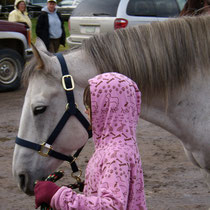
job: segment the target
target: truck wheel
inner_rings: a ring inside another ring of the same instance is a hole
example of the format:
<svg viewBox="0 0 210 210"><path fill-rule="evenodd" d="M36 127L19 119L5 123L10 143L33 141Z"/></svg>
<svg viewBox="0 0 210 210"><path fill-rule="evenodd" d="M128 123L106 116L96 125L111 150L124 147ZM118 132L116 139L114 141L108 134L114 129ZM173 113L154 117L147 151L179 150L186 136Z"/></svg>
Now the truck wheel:
<svg viewBox="0 0 210 210"><path fill-rule="evenodd" d="M20 85L20 81L22 72L24 65L24 60L22 56L17 52L15 50L9 49L1 49L0 52L0 91L7 91L17 89Z"/></svg>

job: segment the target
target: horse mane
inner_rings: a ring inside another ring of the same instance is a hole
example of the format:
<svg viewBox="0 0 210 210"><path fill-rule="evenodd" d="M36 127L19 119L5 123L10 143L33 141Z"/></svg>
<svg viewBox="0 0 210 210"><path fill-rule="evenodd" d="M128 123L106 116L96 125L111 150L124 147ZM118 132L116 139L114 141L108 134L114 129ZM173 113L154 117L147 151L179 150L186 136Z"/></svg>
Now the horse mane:
<svg viewBox="0 0 210 210"><path fill-rule="evenodd" d="M114 71L126 75L136 82L140 89L146 97L153 96L156 94L162 94L167 97L168 92L176 87L182 87L186 80L189 80L192 75L201 69L209 70L210 47L210 16L198 16L196 17L183 17L161 22L156 22L149 24L132 27L126 29L116 30L107 34L94 36L89 39L84 41L82 47L101 73Z"/></svg>

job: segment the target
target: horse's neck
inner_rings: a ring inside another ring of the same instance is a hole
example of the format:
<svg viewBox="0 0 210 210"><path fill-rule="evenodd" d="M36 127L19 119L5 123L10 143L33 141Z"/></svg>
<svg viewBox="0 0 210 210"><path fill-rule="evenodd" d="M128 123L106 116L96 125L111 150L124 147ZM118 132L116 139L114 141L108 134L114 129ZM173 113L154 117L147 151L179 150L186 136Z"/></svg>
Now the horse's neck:
<svg viewBox="0 0 210 210"><path fill-rule="evenodd" d="M149 102L151 103L148 104L142 103L141 108L141 118L154 124L159 126L168 131L174 134L175 132L177 135L176 130L177 130L176 127L173 122L173 118L170 114L169 116L168 110L166 106L168 105L164 104L164 100L162 100L159 98L153 98L155 99Z"/></svg>
<svg viewBox="0 0 210 210"><path fill-rule="evenodd" d="M78 85L83 88L87 86L85 85L88 85L88 79L92 78L93 77L99 73L95 66L87 57L87 56L83 50L79 49L71 51L69 54L64 55L69 71L69 72L73 77L77 85Z"/></svg>
<svg viewBox="0 0 210 210"><path fill-rule="evenodd" d="M150 100L149 105L145 104L143 99L141 117L146 120L155 124L163 128L176 136L183 141L182 142L187 144L190 141L196 140L196 135L205 138L203 133L207 135L204 130L209 123L208 117L210 114L210 97L207 97L210 91L209 80L209 76L207 75L203 76L199 71L197 74L192 77L189 83L185 85L182 89L178 88L175 88L172 93L169 94L168 103L165 103L165 99L160 97L155 96ZM94 65L81 50L76 50L65 56L68 63L70 72L73 76L78 86L84 88L88 84L87 80L100 73L99 72ZM75 95L81 98L81 92Z"/></svg>
<svg viewBox="0 0 210 210"><path fill-rule="evenodd" d="M181 89L173 90L173 93L169 95L168 104L166 104L164 99L160 97L155 97L151 100L150 105L142 103L142 108L141 117L146 120L155 124L163 128L173 134L177 136L186 146L190 142L195 141L196 143L198 137L203 138L201 139L209 138L207 134L207 128L210 127L209 117L210 113L210 97L208 97L210 91L209 80L208 76L204 77L203 78L199 72L196 76L191 79L190 83Z"/></svg>

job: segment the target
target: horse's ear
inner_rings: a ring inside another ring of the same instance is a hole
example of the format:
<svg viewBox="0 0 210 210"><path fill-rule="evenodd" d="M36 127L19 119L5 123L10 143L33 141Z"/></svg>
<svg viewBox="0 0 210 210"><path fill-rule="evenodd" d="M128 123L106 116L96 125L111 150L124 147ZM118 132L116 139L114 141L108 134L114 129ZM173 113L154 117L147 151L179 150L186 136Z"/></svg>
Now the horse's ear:
<svg viewBox="0 0 210 210"><path fill-rule="evenodd" d="M50 59L49 57L49 53L44 43L41 39L37 37L35 45L34 46L31 42L33 53L37 61L37 64L36 69L45 69L48 65Z"/></svg>
<svg viewBox="0 0 210 210"><path fill-rule="evenodd" d="M34 55L37 61L37 69L43 69L44 67L44 63L40 55L40 54L37 49L33 43L31 43L32 48L33 52Z"/></svg>
<svg viewBox="0 0 210 210"><path fill-rule="evenodd" d="M35 46L40 50L44 52L48 52L48 51L43 41L38 37L37 36Z"/></svg>

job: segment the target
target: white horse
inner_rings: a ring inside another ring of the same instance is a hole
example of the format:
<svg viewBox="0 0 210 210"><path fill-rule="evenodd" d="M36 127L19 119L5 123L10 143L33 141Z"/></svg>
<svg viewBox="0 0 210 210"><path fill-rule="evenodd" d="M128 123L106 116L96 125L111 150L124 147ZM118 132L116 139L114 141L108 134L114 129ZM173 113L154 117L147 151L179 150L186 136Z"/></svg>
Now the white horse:
<svg viewBox="0 0 210 210"><path fill-rule="evenodd" d="M97 36L85 41L81 48L76 49L63 53L66 63L75 83L74 94L78 108L83 114L85 109L82 102L83 91L87 84L88 79L102 72L114 71L122 73L136 81L143 94L141 114L142 118L161 127L175 135L181 140L185 151L190 160L203 171L210 184L210 83L210 17L183 18L120 30L109 34ZM28 88L26 94L19 128L18 137L39 144L45 142L57 124L64 112L67 103L65 92L61 83L61 68L57 57L48 52L41 40L37 39L34 56L24 71L24 80L28 81ZM33 184L35 180L44 178L58 167L62 161L52 157L43 157L33 150L16 144L13 159L13 174L20 188L27 194L33 194ZM67 123L52 145L54 150L67 155L85 144L88 138L87 132L75 116L71 116Z"/></svg>

